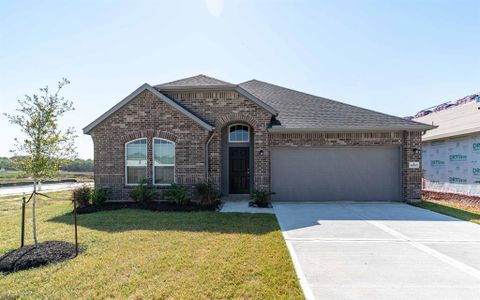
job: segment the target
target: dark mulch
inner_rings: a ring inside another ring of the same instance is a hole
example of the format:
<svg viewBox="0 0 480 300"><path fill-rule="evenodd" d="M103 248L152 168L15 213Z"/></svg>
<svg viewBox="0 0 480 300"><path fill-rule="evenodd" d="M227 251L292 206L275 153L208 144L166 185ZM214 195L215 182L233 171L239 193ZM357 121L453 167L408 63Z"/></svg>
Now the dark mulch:
<svg viewBox="0 0 480 300"><path fill-rule="evenodd" d="M126 208L143 209L154 211L173 212L187 212L210 211L215 211L219 208L219 204L209 205L201 205L197 203L192 202L188 204L184 205L180 205L174 202L164 202L166 201L159 202L155 201L150 203L128 202L106 202L101 204L85 206L77 209L77 214L84 214L102 211L115 210Z"/></svg>
<svg viewBox="0 0 480 300"><path fill-rule="evenodd" d="M272 208L272 206L270 202L262 203L249 202L249 207L266 208Z"/></svg>
<svg viewBox="0 0 480 300"><path fill-rule="evenodd" d="M64 261L75 257L75 246L74 244L62 241L47 241L38 244L37 246L33 245L25 246L25 247L13 250L0 257L0 272L7 274L22 270L25 270Z"/></svg>

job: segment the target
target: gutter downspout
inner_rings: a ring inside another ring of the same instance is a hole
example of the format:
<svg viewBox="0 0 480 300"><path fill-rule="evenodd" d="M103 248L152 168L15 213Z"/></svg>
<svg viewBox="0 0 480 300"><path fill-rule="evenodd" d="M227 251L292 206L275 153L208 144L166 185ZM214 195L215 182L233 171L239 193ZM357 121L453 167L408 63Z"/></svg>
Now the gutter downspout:
<svg viewBox="0 0 480 300"><path fill-rule="evenodd" d="M209 173L208 169L209 167L208 152L208 148L211 141L215 133L214 131L211 131L208 140L206 141L205 148L205 180L208 181L209 179Z"/></svg>

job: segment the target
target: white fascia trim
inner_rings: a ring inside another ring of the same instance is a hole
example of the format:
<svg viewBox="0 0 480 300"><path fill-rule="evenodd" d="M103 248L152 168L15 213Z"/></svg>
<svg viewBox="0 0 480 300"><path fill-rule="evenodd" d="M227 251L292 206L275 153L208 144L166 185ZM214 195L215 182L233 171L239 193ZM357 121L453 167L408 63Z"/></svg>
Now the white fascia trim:
<svg viewBox="0 0 480 300"><path fill-rule="evenodd" d="M128 103L144 91L147 90L156 96L160 99L179 111L188 117L192 119L208 131L211 131L215 128L202 120L187 110L174 101L159 92L151 86L149 84L145 83L133 92L102 115L83 129L83 134L89 134L91 130L110 116L118 110Z"/></svg>

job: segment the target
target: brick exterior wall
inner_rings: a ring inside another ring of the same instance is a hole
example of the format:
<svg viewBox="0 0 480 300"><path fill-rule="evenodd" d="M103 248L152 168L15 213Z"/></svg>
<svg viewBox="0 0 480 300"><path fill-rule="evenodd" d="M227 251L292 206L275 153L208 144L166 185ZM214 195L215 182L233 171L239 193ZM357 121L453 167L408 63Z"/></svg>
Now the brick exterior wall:
<svg viewBox="0 0 480 300"><path fill-rule="evenodd" d="M402 200L420 199L421 195L421 182L422 174L421 169L408 169L408 161L415 161L420 162L421 158L421 131L415 131L413 132L355 132L333 133L269 133L269 143L270 147L280 146L307 147L334 146L342 145L347 146L364 146L387 145L396 145L401 147L402 167L401 165L402 191Z"/></svg>
<svg viewBox="0 0 480 300"><path fill-rule="evenodd" d="M168 96L174 99L215 126L215 131L210 133L190 118L159 99L148 91L144 91L129 103L94 128L90 133L94 142L95 182L96 187L106 187L112 189L111 200L129 200L128 192L133 188L125 185L125 143L138 138L147 138L147 178L152 180L152 138L159 137L173 141L176 145L176 162L175 175L177 183L187 186L194 197L193 186L197 183L205 180L206 172L204 167L208 164L208 178L220 186L222 181L222 167L226 159L222 150L221 130L227 126L234 123L242 123L250 126L253 134L254 187L269 189L271 184L270 167L270 146L297 146L352 145L402 145L402 175L404 200L420 198L421 176L421 169L408 169L408 161L420 161L421 132L337 133L268 133L267 128L272 116L262 108L234 91L197 91L167 92ZM211 134L213 135L208 146L208 162L205 159L205 145ZM420 149L414 154L413 148Z"/></svg>
<svg viewBox="0 0 480 300"><path fill-rule="evenodd" d="M267 126L271 120L272 115L250 100L233 91L183 91L181 92L169 92L165 94L179 102L214 125L216 129L213 138L209 145L209 179L221 186L222 167L222 163L225 159L221 150L221 129L235 123L241 123L249 125L253 132L254 183L256 187L261 188L269 189L270 185L270 153L268 145L268 139ZM263 155L258 154L263 150Z"/></svg>
<svg viewBox="0 0 480 300"><path fill-rule="evenodd" d="M208 131L190 118L159 99L146 90L128 104L94 128L91 134L94 143L95 185L99 187L107 187L112 190L111 199L118 200L129 199L128 193L133 188L125 185L125 143L138 138L147 138L147 179L152 180L152 140L155 136L174 141L176 145L176 183L191 185L204 178L205 162L204 155L205 143L208 137Z"/></svg>

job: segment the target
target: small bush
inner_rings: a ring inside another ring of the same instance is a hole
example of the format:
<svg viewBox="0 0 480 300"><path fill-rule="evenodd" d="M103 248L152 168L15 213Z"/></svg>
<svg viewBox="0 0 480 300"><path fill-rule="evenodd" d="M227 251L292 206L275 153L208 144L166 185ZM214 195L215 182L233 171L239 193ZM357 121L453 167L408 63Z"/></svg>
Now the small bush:
<svg viewBox="0 0 480 300"><path fill-rule="evenodd" d="M200 183L195 186L197 190L200 195L200 204L205 205L212 205L217 204L222 196L222 193L220 192L215 184L209 181L205 181L207 182Z"/></svg>
<svg viewBox="0 0 480 300"><path fill-rule="evenodd" d="M251 198L255 204L259 205L263 205L267 203L270 196L276 194L273 192L262 189L253 189L251 192Z"/></svg>
<svg viewBox="0 0 480 300"><path fill-rule="evenodd" d="M77 207L81 207L88 206L89 204L90 198L91 188L85 185L84 186L74 189L72 195L72 201L76 202Z"/></svg>
<svg viewBox="0 0 480 300"><path fill-rule="evenodd" d="M135 187L136 188L129 193L129 194L131 198L138 202L145 203L151 202L155 197L157 192L156 189L148 184L146 179L144 179L139 185Z"/></svg>
<svg viewBox="0 0 480 300"><path fill-rule="evenodd" d="M110 191L109 189L101 188L94 188L91 190L90 197L92 204L101 204L106 201L110 193Z"/></svg>
<svg viewBox="0 0 480 300"><path fill-rule="evenodd" d="M165 189L164 191L164 195L165 199L175 201L177 204L184 205L188 204L190 201L190 199L187 194L187 190L186 187L175 184L172 184L172 185Z"/></svg>

